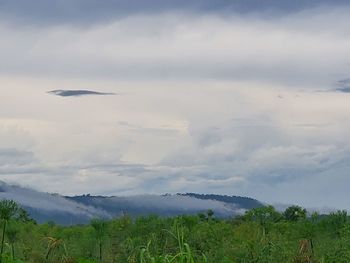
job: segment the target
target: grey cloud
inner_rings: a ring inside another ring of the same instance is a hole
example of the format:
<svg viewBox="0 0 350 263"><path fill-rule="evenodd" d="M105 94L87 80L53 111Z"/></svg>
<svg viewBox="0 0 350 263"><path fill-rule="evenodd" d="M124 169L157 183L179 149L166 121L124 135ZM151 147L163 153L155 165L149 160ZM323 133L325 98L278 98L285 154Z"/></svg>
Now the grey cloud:
<svg viewBox="0 0 350 263"><path fill-rule="evenodd" d="M328 127L332 125L334 125L334 123L296 123L291 125L294 125L292 126L303 128L319 128Z"/></svg>
<svg viewBox="0 0 350 263"><path fill-rule="evenodd" d="M339 167L336 166L322 171L316 171L310 175L305 175L302 173L298 175L300 179L281 183L280 185L256 184L257 193L255 197L261 197L265 200L273 201L278 196L280 202L287 203L291 200L294 202L306 207L319 206L323 206L341 209L350 209L348 202L348 193L346 189L349 182L348 173L349 175L349 168L342 165Z"/></svg>
<svg viewBox="0 0 350 263"><path fill-rule="evenodd" d="M338 82L339 85L343 85L350 86L350 78L346 79L340 80Z"/></svg>
<svg viewBox="0 0 350 263"><path fill-rule="evenodd" d="M344 79L337 82L337 84L338 88L335 89L336 91L346 93L350 93L350 79Z"/></svg>
<svg viewBox="0 0 350 263"><path fill-rule="evenodd" d="M23 151L15 149L9 148L0 148L0 168L1 170L1 166L7 165L13 165L13 164L17 165L21 165L31 163L34 159L34 155L32 152L28 151Z"/></svg>
<svg viewBox="0 0 350 263"><path fill-rule="evenodd" d="M30 1L22 0L0 0L0 13L2 18L17 23L45 25L55 24L59 23L64 24L70 23L81 24L87 24L108 21L135 14L150 13L168 12L176 10L181 11L190 11L200 13L215 13L219 12L224 14L235 13L265 13L269 16L274 15L300 11L306 9L324 5L335 6L348 4L347 0L303 0L299 1L287 0L283 1L277 0L267 0L263 1L257 0L218 0L214 1L208 0L150 0L146 1L140 0L131 0L127 1L121 0L107 0L103 1L93 0L75 0L71 1L59 0L50 1L40 0L34 0Z"/></svg>
<svg viewBox="0 0 350 263"><path fill-rule="evenodd" d="M265 21L254 15L247 18L234 14L224 18L216 15L190 13L184 14L179 13L147 15L137 15L110 22L107 24L81 28L67 25L53 28L38 27L20 28L10 26L5 22L0 24L0 34L7 36L0 44L0 54L6 62L0 63L0 74L37 77L76 78L94 80L120 80L125 81L163 80L175 82L185 80L257 81L267 83L279 83L297 86L305 84L312 86L328 85L347 70L345 66L349 55L348 22L347 8L342 9L327 9L313 10L300 14L292 14L286 17L274 18Z"/></svg>
<svg viewBox="0 0 350 263"><path fill-rule="evenodd" d="M115 95L115 93L111 93L99 92L87 90L55 90L47 92L58 96L67 97L73 97L91 95Z"/></svg>
<svg viewBox="0 0 350 263"><path fill-rule="evenodd" d="M123 127L127 129L131 132L141 133L145 134L146 133L153 135L159 135L172 136L178 134L179 132L178 130L170 127L166 127L154 128L144 127L140 125L138 125L123 121L119 122L118 121L119 126Z"/></svg>
<svg viewBox="0 0 350 263"><path fill-rule="evenodd" d="M208 125L207 127L199 126L194 122L190 132L194 143L190 149L180 149L178 153L165 159L163 163L169 167L177 167L177 171L173 176L177 178L184 178L182 183L177 183L179 188L193 188L209 192L218 191L251 196L272 203L277 196L283 197L285 201L293 199L303 204L314 205L317 196L322 199L319 204L326 201L320 197L320 193L324 187L350 180L340 175L350 170L348 166L350 153L350 148L343 145L345 141L339 143L326 136L322 136L320 131L326 129L335 129L332 124L321 125L317 123L313 124L309 140L302 137L298 139L296 135L290 137L283 128L271 119L264 120L257 115L256 119L250 118L236 118L220 124L215 122L215 126ZM305 125L296 125L297 132L301 132ZM308 199L307 192L315 196L312 201ZM292 186L293 190L284 191L288 186ZM292 194L300 196L300 198L294 198Z"/></svg>
<svg viewBox="0 0 350 263"><path fill-rule="evenodd" d="M196 5L197 1L161 1L155 11L147 10L158 1L125 2L107 1L56 1L55 12L47 1L0 1L1 11L0 32L3 38L0 44L0 73L3 80L1 111L5 129L13 124L19 131L18 136L2 135L2 147L6 148L0 156L0 174L3 178L17 180L50 191L60 191L66 194L91 192L100 194L193 191L247 195L270 201L277 197L288 201L304 197L310 192L315 205L330 188L349 185L347 159L350 152L348 134L348 100L341 92L348 92L349 80L340 81L329 93L311 91L327 89L337 80L347 76L349 51L349 8L336 9L337 5L346 1L232 1L232 5L241 5L242 10L255 11L247 16L234 14L225 1L203 1L200 5L209 5L181 10L181 6ZM81 100L79 105L71 100L59 100L44 93L50 89L72 88L76 90L55 90L58 96L98 95L100 87L128 92L133 95L120 102L113 101L113 97L93 100ZM266 9L262 2L280 10L284 15L267 19L261 18L260 11ZM33 142L27 142L23 150L8 150L24 144L22 130L33 136ZM26 21L26 27L10 25L12 15L18 23ZM106 21L108 23L82 27L75 25ZM49 28L44 26L58 23L70 24ZM324 4L333 7L306 10ZM41 11L45 16L31 15ZM94 114L86 115L93 106ZM31 151L41 159L36 161ZM17 3L22 3L23 10L18 8ZM290 14L291 10L304 12Z"/></svg>
<svg viewBox="0 0 350 263"><path fill-rule="evenodd" d="M337 88L336 91L346 93L350 93L350 87L344 87L340 88Z"/></svg>
<svg viewBox="0 0 350 263"><path fill-rule="evenodd" d="M6 167L0 167L0 176L4 176L9 175L9 176L16 175L24 175L26 176L44 174L48 175L53 171L45 167L44 167L40 165L8 165L8 163Z"/></svg>
<svg viewBox="0 0 350 263"><path fill-rule="evenodd" d="M92 163L95 161L91 159L91 164L81 163L77 162L70 165L65 165L61 164L51 165L37 161L28 164L10 163L6 163L6 165L0 166L0 178L12 183L19 182L25 185L27 184L34 188L43 189L46 191L57 192L68 194L81 194L90 193L108 195L127 193L136 194L147 176L157 176L157 172L153 172L152 167L138 164L108 163ZM67 180L73 182L70 187L66 184ZM41 188L41 179L45 186ZM94 184L94 189L91 189L91 183ZM122 180L126 180L126 183L122 183ZM116 180L120 183L115 184ZM138 188L133 188L133 186Z"/></svg>

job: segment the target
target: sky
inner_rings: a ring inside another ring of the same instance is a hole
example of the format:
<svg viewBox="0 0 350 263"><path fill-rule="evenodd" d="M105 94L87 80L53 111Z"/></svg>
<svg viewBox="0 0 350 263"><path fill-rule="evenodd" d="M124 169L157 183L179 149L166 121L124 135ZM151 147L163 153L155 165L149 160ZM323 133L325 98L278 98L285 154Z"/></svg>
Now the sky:
<svg viewBox="0 0 350 263"><path fill-rule="evenodd" d="M350 159L350 22L348 1L334 0L265 1L251 0L176 0L124 0L53 0L0 0L0 180L44 191L70 195L89 193L103 195L157 194L185 192L210 193L247 196L269 203L294 203L309 207L328 207L349 209Z"/></svg>

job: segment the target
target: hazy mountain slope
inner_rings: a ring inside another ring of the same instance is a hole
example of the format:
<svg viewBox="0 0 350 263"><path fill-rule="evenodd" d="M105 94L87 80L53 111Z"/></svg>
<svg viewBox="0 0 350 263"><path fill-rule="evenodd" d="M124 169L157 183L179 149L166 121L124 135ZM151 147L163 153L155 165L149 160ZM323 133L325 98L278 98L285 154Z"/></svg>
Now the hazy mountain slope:
<svg viewBox="0 0 350 263"><path fill-rule="evenodd" d="M87 223L94 217L107 218L117 217L125 214L136 216L154 214L162 216L171 216L183 214L195 214L201 212L205 212L209 209L213 210L216 216L221 217L228 217L243 213L247 209L263 205L256 200L243 197L212 195L182 194L172 195L142 195L118 197L118 196L109 197L84 195L80 196L68 197L40 192L31 189L10 185L0 182L0 199L11 199L21 204L29 213L33 218L39 222L53 221L60 224L74 224Z"/></svg>
<svg viewBox="0 0 350 263"><path fill-rule="evenodd" d="M164 195L160 196L156 195L145 195L122 197L103 197L87 195L83 196L67 197L70 199L85 205L103 209L109 213L114 215L118 215L122 213L126 213L132 215L146 215L151 213L166 216L171 216L181 214L193 214L211 209L214 211L217 216L224 217L232 216L241 213L246 209L262 205L257 200L255 205L245 206L244 202L233 202L222 202L217 195L217 200L212 199L197 198L193 196L181 195Z"/></svg>
<svg viewBox="0 0 350 263"><path fill-rule="evenodd" d="M0 182L0 199L11 199L17 202L23 206L36 221L43 222L51 220L57 223L66 224L86 223L86 222L95 217L110 217L110 215L103 210L93 207L89 207L65 198L59 195L40 192L31 189L25 188L19 186L9 185L3 182Z"/></svg>
<svg viewBox="0 0 350 263"><path fill-rule="evenodd" d="M187 194L180 194L183 196L188 196L204 200L214 200L230 204L234 204L238 206L238 208L245 209L250 209L262 206L263 204L257 200L252 198L247 197L223 195L207 194L185 193Z"/></svg>

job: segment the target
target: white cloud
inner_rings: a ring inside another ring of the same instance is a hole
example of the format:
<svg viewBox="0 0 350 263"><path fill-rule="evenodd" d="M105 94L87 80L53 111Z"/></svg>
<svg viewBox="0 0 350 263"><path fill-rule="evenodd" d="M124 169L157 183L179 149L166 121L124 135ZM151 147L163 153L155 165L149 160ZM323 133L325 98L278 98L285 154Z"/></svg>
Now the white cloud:
<svg viewBox="0 0 350 263"><path fill-rule="evenodd" d="M349 68L350 42L347 32L349 19L346 10L334 9L315 9L299 13L265 19L250 16L180 13L167 13L152 15L134 15L86 27L71 25L58 25L43 27L1 24L0 31L0 120L0 178L18 182L48 191L70 194L78 193L119 194L182 192L211 192L254 196L267 201L303 202L309 206L318 206L320 201L329 206L334 205L348 193L341 186L348 184L346 163L350 152L348 135L350 106L348 94L330 91L339 79L347 77ZM60 97L49 95L47 90L80 89L122 94L118 96ZM327 187L339 190L333 201L327 201L323 193Z"/></svg>

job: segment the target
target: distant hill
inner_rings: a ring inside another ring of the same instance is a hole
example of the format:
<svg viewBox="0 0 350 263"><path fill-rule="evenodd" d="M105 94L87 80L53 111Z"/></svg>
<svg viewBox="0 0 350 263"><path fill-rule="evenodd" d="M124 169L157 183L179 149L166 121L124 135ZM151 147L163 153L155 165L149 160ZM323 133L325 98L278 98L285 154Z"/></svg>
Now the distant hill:
<svg viewBox="0 0 350 263"><path fill-rule="evenodd" d="M228 217L243 213L245 210L261 206L263 205L258 201L250 198L231 196L187 194L181 194L171 195L167 195L141 195L122 197L114 196L110 197L83 195L84 196L65 197L69 200L74 201L83 205L96 208L97 209L102 209L112 215L117 216L121 214L128 214L132 216L138 216L142 215L155 214L163 216L172 216L182 214L194 214L212 209L218 217Z"/></svg>
<svg viewBox="0 0 350 263"><path fill-rule="evenodd" d="M259 207L263 206L263 204L257 200L252 198L247 197L235 196L222 195L210 194L201 194L192 193L188 193L184 194L178 194L184 196L188 196L204 200L214 200L226 203L236 204L239 208L244 209L250 209Z"/></svg>
<svg viewBox="0 0 350 263"><path fill-rule="evenodd" d="M229 217L244 213L247 210L256 207L262 206L262 203L254 199L236 196L214 195L204 195L191 193L171 195L146 195L124 196L99 196L85 195L69 197L56 194L45 193L29 189L0 182L0 199L11 199L21 204L29 213L32 217L40 223L50 221L66 225L87 223L93 218L104 218L108 219L126 214L132 216L137 216L153 214L161 216L171 216L185 214L196 214L201 212L205 212L209 209L213 210L216 217Z"/></svg>

